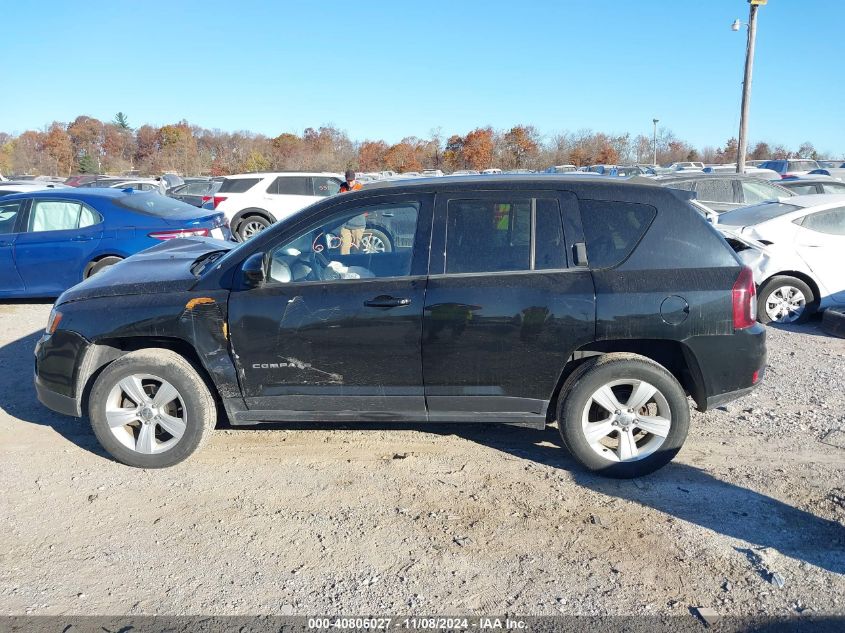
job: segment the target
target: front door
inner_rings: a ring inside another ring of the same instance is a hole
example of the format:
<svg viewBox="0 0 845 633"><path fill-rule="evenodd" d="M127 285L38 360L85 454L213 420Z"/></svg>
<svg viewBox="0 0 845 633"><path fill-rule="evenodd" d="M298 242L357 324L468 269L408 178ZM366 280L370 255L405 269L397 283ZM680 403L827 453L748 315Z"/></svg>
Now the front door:
<svg viewBox="0 0 845 633"><path fill-rule="evenodd" d="M372 419L377 420L425 420L420 344L431 221L431 196L425 195L373 196L370 201L340 202L319 219L282 234L266 255L267 282L261 287L232 293L228 302L231 345L238 364L246 403L250 410L260 412L257 419L298 420ZM391 217L406 234L389 235L385 249L368 249L366 239L372 217Z"/></svg>
<svg viewBox="0 0 845 633"><path fill-rule="evenodd" d="M581 232L575 195L555 191L502 191L437 194L431 270L426 296L423 332L423 370L430 421L481 421L538 424L544 421L548 401L572 351L595 337L595 302L592 278L588 269L571 265L567 253ZM565 240L562 221L568 217Z"/></svg>
<svg viewBox="0 0 845 633"><path fill-rule="evenodd" d="M11 201L0 202L0 296L15 296L25 288L16 267L13 248L19 231L19 226L23 219L23 210L27 200L13 200Z"/></svg>
<svg viewBox="0 0 845 633"><path fill-rule="evenodd" d="M803 219L796 232L795 242L797 251L811 269L823 286L829 298L836 302L845 301L845 254L845 206L807 215Z"/></svg>

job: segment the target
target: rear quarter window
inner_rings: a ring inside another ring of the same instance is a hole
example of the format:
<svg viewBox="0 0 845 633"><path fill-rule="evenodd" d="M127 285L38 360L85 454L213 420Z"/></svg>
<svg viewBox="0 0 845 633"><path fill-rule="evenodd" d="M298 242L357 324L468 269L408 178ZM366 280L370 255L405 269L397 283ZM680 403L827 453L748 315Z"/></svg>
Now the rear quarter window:
<svg viewBox="0 0 845 633"><path fill-rule="evenodd" d="M235 178L233 179L225 179L219 191L221 193L243 193L247 191L257 184L262 179L258 178Z"/></svg>
<svg viewBox="0 0 845 633"><path fill-rule="evenodd" d="M645 204L609 201L589 200L581 200L579 204L581 210L582 222L586 241L588 260L592 268L611 268L621 263L628 257L645 234L657 214L656 208Z"/></svg>

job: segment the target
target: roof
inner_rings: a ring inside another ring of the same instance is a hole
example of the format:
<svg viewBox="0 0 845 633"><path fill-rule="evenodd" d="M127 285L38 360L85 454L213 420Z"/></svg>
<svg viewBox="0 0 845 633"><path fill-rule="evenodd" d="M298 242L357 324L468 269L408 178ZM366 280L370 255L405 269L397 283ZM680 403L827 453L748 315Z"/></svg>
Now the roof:
<svg viewBox="0 0 845 633"><path fill-rule="evenodd" d="M704 179L742 179L767 180L755 174L741 174L729 172L721 172L711 173L691 171L687 172L677 172L669 174L662 174L653 179L660 183Z"/></svg>
<svg viewBox="0 0 845 633"><path fill-rule="evenodd" d="M338 177L340 174L333 172L306 172L289 171L285 172L260 172L236 174L232 174L224 177L233 179L244 178L260 178L276 176L329 176Z"/></svg>
<svg viewBox="0 0 845 633"><path fill-rule="evenodd" d="M153 192L134 191L130 194L119 188L81 188L68 187L57 189L42 189L34 191L10 194L3 197L4 201L20 197L33 198L51 198L60 197L64 199L85 201L86 199L97 198L117 198L129 195L161 195Z"/></svg>
<svg viewBox="0 0 845 633"><path fill-rule="evenodd" d="M804 208L817 207L832 207L845 205L845 194L810 194L804 195L793 196L783 201L786 204L797 206Z"/></svg>

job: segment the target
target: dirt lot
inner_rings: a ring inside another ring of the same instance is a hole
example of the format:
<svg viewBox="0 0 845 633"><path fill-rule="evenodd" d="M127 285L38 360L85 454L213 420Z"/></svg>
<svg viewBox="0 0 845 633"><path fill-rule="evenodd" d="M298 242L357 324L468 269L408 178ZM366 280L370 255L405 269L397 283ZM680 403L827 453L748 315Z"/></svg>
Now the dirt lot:
<svg viewBox="0 0 845 633"><path fill-rule="evenodd" d="M421 426L406 428L287 425L245 430L218 429L209 445L189 462L165 471L134 470L107 459L85 421L55 415L37 403L32 386L32 350L49 313L49 304L0 304L0 614L200 614L429 613L604 614L686 613L690 606L712 607L724 614L845 613L845 341L824 336L817 324L770 331L768 380L756 393L722 410L693 415L690 437L675 463L647 478L625 483L584 475L560 446L556 428L543 432L503 427Z"/></svg>

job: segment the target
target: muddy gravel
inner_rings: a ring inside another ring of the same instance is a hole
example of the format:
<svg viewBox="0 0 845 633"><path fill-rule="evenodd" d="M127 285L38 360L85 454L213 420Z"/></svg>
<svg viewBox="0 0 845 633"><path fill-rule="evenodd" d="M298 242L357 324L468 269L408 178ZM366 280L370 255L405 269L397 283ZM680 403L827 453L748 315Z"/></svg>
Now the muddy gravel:
<svg viewBox="0 0 845 633"><path fill-rule="evenodd" d="M769 365L765 382L756 392L725 409L693 414L689 439L675 462L654 475L635 481L610 481L582 473L561 446L556 429L537 431L497 426L283 425L245 429L219 428L203 451L178 467L153 472L128 468L107 458L86 422L52 413L37 403L32 385L32 351L51 307L44 302L0 305L0 614L290 614L345 613L686 614L691 607L708 607L721 614L845 614L845 340L824 336L818 323L769 331Z"/></svg>

